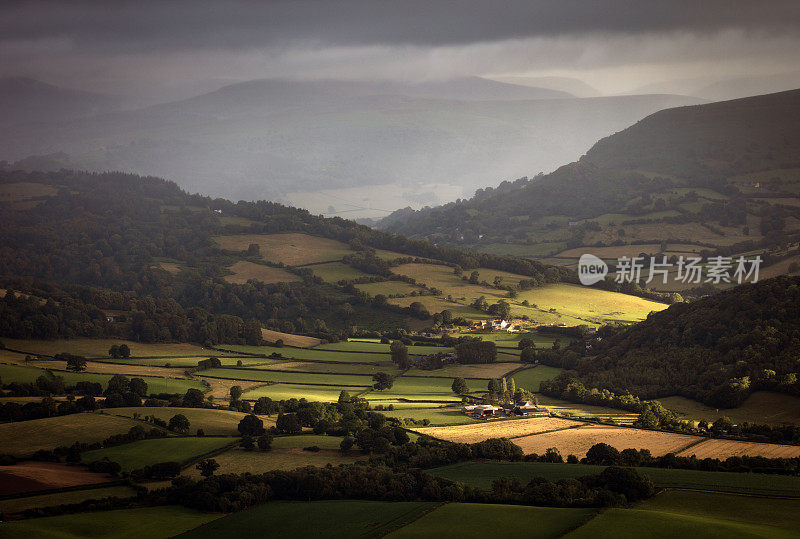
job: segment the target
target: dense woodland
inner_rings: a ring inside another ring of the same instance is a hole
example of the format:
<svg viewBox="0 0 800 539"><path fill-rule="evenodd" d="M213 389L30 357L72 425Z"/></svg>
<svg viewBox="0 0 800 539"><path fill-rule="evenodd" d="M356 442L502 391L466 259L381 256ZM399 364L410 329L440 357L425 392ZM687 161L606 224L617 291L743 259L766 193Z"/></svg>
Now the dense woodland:
<svg viewBox="0 0 800 539"><path fill-rule="evenodd" d="M592 354L579 359L577 354L571 354L566 367L573 368L587 387L602 388L619 394L630 393L646 399L674 395L681 395L721 407L737 407L752 391L766 389L797 395L800 391L798 380L800 349L800 277L781 276L754 284L746 284L689 304L683 303L676 304L663 311L649 315L644 322L622 329L608 328L598 334L603 339L592 341Z"/></svg>

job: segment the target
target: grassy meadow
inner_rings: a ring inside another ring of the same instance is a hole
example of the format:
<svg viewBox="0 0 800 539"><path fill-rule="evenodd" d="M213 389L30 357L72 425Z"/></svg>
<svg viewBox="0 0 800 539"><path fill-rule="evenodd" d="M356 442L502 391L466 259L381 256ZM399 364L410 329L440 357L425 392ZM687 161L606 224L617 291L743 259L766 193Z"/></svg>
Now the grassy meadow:
<svg viewBox="0 0 800 539"><path fill-rule="evenodd" d="M236 442L237 438L217 437L200 437L188 436L186 437L173 437L142 440L121 445L83 452L81 456L82 462L87 463L105 458L119 463L124 471L139 469L145 466L168 461L183 462Z"/></svg>
<svg viewBox="0 0 800 539"><path fill-rule="evenodd" d="M336 538L347 537L380 537L393 530L413 521L437 506L435 502L391 502L344 500L308 502L271 502L261 506L232 514L186 533L183 538L207 538L249 536Z"/></svg>
<svg viewBox="0 0 800 539"><path fill-rule="evenodd" d="M205 513L178 506L162 506L99 512L80 513L50 517L36 518L0 524L0 536L10 539L27 539L31 537L46 537L54 539L69 539L83 537L157 539L177 535L217 519L222 515Z"/></svg>

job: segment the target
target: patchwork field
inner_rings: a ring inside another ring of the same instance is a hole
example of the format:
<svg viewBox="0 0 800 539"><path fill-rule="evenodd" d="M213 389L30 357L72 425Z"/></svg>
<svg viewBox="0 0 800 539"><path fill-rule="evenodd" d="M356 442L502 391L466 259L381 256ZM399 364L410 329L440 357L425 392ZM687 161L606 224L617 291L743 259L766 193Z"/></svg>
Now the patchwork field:
<svg viewBox="0 0 800 539"><path fill-rule="evenodd" d="M303 280L300 277L283 269L267 266L246 261L239 261L227 268L232 274L225 276L225 281L234 284L243 284L252 279L269 284L281 282L291 282Z"/></svg>
<svg viewBox="0 0 800 539"><path fill-rule="evenodd" d="M345 352L366 352L390 354L390 344L384 344L379 342L375 342L355 340L343 341L335 343L329 343L318 346L322 350L331 350ZM429 345L412 345L407 347L410 355L422 355L443 352L453 352L454 348Z"/></svg>
<svg viewBox="0 0 800 539"><path fill-rule="evenodd" d="M590 447L601 442L607 443L621 450L626 448L649 449L654 456L660 456L672 452L676 453L702 438L694 436L629 428L600 425L587 425L581 427L534 435L514 439L514 443L520 446L526 454L536 453L543 454L549 448L557 448L563 456L573 454L580 458L584 457Z"/></svg>
<svg viewBox="0 0 800 539"><path fill-rule="evenodd" d="M390 364L391 359L387 348L386 353L381 352L369 353L352 353L346 350L330 350L326 348L332 345L321 345L324 349L313 348L265 347L241 345L224 345L225 349L237 353L261 354L268 356L275 353L286 359L292 359L308 361L339 362L350 363L381 363Z"/></svg>
<svg viewBox="0 0 800 539"><path fill-rule="evenodd" d="M715 409L693 400L677 396L658 399L664 406L676 412L687 419L713 421L723 416L728 417L735 423L749 422L753 423L778 425L785 424L800 425L800 398L781 393L765 391L756 391L749 396L740 407L729 409Z"/></svg>
<svg viewBox="0 0 800 539"><path fill-rule="evenodd" d="M658 488L675 488L771 496L800 497L800 478L791 476L751 473L719 472L641 467L636 469L640 473L648 475ZM553 480L599 473L605 470L605 466L546 463L538 462L507 462L485 461L483 462L465 462L432 469L429 473L481 488L490 488L494 480L501 477L518 477L525 483L536 477L542 477Z"/></svg>
<svg viewBox="0 0 800 539"><path fill-rule="evenodd" d="M573 429L580 426L584 423L565 419L546 417L520 419L484 421L478 423L466 425L442 427L428 427L415 429L418 433L458 443L473 443L483 441L492 438L516 438L512 440L519 445L517 437L552 431L558 431L562 429Z"/></svg>
<svg viewBox="0 0 800 539"><path fill-rule="evenodd" d="M353 396L366 390L367 388L324 386L308 386L292 384L275 384L273 385L262 386L247 390L242 397L247 400L256 400L260 397L264 396L276 400L295 398L305 398L310 401L331 402L337 401L341 391L346 391Z"/></svg>
<svg viewBox="0 0 800 539"><path fill-rule="evenodd" d="M31 461L0 467L0 495L16 494L61 488L104 483L113 480L109 475L89 472L86 468L77 466L69 466L62 463Z"/></svg>
<svg viewBox="0 0 800 539"><path fill-rule="evenodd" d="M342 441L343 437L337 436L318 435L312 434L302 434L304 435L285 436L281 436L274 438L272 447L276 449L301 449L305 447L316 446L322 449L338 450Z"/></svg>
<svg viewBox="0 0 800 539"><path fill-rule="evenodd" d="M572 509L472 503L449 503L438 508L407 525L388 535L389 538L438 537L480 538L559 537L578 526L595 514L596 509Z"/></svg>
<svg viewBox="0 0 800 539"><path fill-rule="evenodd" d="M717 458L722 460L734 456L760 456L770 458L789 458L800 457L800 446L795 446L716 439L708 439L677 454L681 456L688 456L695 455L698 459L707 458Z"/></svg>
<svg viewBox="0 0 800 539"><path fill-rule="evenodd" d="M45 537L63 539L87 537L155 539L174 536L219 518L220 514L208 514L177 506L165 506L107 511L100 513L94 512L30 519L0 524L0 536L11 539L28 539L32 537Z"/></svg>
<svg viewBox="0 0 800 539"><path fill-rule="evenodd" d="M119 463L124 471L134 470L157 463L171 461L182 462L236 442L237 438L217 437L192 437L173 437L143 440L116 446L83 452L81 456L82 462L87 463L105 458Z"/></svg>
<svg viewBox="0 0 800 539"><path fill-rule="evenodd" d="M41 449L53 449L58 446L68 446L78 441L88 443L99 442L113 435L125 433L132 427L141 423L128 419L100 413L81 413L64 416L39 419L13 423L0 423L0 452L20 456L28 456Z"/></svg>
<svg viewBox="0 0 800 539"><path fill-rule="evenodd" d="M249 510L237 512L195 529L183 536L187 538L208 538L252 536L261 537L311 537L318 538L359 537L368 538L379 537L416 519L437 506L436 502L393 502L333 500L309 502L271 502Z"/></svg>
<svg viewBox="0 0 800 539"><path fill-rule="evenodd" d="M336 363L305 361L282 360L271 363L255 367L256 368L266 370L276 370L315 373L340 374L353 374L372 375L377 372L386 372L393 375L399 375L402 371L393 364L382 363L381 365L357 363Z"/></svg>
<svg viewBox="0 0 800 539"><path fill-rule="evenodd" d="M249 234L218 236L212 238L221 249L232 251L242 251L247 250L250 244L258 244L262 258L273 263L282 263L289 266L297 266L315 263L341 260L344 256L353 252L347 245L335 240L299 233L283 233L279 234Z"/></svg>

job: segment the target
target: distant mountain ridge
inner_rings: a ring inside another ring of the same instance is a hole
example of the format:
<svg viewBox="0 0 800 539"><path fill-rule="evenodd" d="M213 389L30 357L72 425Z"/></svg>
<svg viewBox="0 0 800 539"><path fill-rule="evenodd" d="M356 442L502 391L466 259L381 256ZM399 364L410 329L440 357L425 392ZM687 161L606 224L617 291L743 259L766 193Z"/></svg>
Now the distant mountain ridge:
<svg viewBox="0 0 800 539"><path fill-rule="evenodd" d="M22 122L37 122L72 119L111 111L121 106L121 99L101 94L63 88L30 78L21 77L0 78L0 125L7 125Z"/></svg>
<svg viewBox="0 0 800 539"><path fill-rule="evenodd" d="M449 191L469 193L492 178L519 177L531 171L546 171L579 157L594 141L662 108L699 102L694 98L667 96L631 96L608 98L576 99L565 93L469 77L455 80L418 83L254 80L230 85L200 96L144 108L20 126L13 132L0 133L0 160L17 161L27 169L62 167L93 170L117 170L172 178L185 188L233 199L289 200L289 193L391 185L415 195L431 192L427 184L445 184ZM346 204L385 208L380 199L369 198L377 191L367 187L362 193L346 196ZM302 196L291 200L296 205L304 205ZM436 196L426 198L438 204Z"/></svg>

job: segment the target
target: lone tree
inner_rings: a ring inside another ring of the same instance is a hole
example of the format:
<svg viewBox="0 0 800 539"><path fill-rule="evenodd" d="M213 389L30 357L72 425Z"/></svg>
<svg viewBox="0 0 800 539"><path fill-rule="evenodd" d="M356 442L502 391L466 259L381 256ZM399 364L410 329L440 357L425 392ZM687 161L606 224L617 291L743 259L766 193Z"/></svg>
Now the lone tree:
<svg viewBox="0 0 800 539"><path fill-rule="evenodd" d="M230 388L230 398L231 402L234 402L239 400L242 395L243 391L240 385L235 385Z"/></svg>
<svg viewBox="0 0 800 539"><path fill-rule="evenodd" d="M525 337L520 339L518 343L518 349L523 350L529 347L535 347L535 344L533 340L527 337Z"/></svg>
<svg viewBox="0 0 800 539"><path fill-rule="evenodd" d="M399 368L404 369L408 367L408 350L405 344L399 341L393 341L390 346L391 358L392 362L396 364Z"/></svg>
<svg viewBox="0 0 800 539"><path fill-rule="evenodd" d="M148 393L148 386L146 382L141 378L136 377L130 380L129 386L129 390L137 395L141 397L145 397Z"/></svg>
<svg viewBox="0 0 800 539"><path fill-rule="evenodd" d="M249 414L243 418L239 423L237 429L242 435L249 436L259 436L264 433L263 421L254 414Z"/></svg>
<svg viewBox="0 0 800 539"><path fill-rule="evenodd" d="M193 388L188 389L183 398L183 405L187 407L202 407L204 400L204 394L200 390Z"/></svg>
<svg viewBox="0 0 800 539"><path fill-rule="evenodd" d="M66 353L61 354L57 354L54 359L58 360L62 359L66 361L66 370L73 372L80 372L86 369L86 360L84 357Z"/></svg>
<svg viewBox="0 0 800 539"><path fill-rule="evenodd" d="M188 419L185 415L181 414L175 414L169 421L168 426L169 430L176 432L184 433L188 431L190 427L190 423Z"/></svg>
<svg viewBox="0 0 800 539"><path fill-rule="evenodd" d="M279 414L276 421L276 427L279 432L287 434L297 434L302 431L302 427L300 421L295 413L287 413L285 414Z"/></svg>
<svg viewBox="0 0 800 539"><path fill-rule="evenodd" d="M393 384L393 377L387 373L383 372L378 372L373 375L373 382L374 380L373 388L376 390L383 390L390 389Z"/></svg>
<svg viewBox="0 0 800 539"><path fill-rule="evenodd" d="M112 345L109 350L108 353L111 358L118 359L122 358L124 359L130 357L130 347L126 344L122 344L120 345Z"/></svg>
<svg viewBox="0 0 800 539"><path fill-rule="evenodd" d="M271 448L271 444L273 440L273 435L269 433L265 433L258 437L257 441L257 445L260 451L269 451Z"/></svg>
<svg viewBox="0 0 800 539"><path fill-rule="evenodd" d="M453 380L451 388L455 394L462 394L467 393L468 389L467 384L464 378L457 377Z"/></svg>
<svg viewBox="0 0 800 539"><path fill-rule="evenodd" d="M205 459L196 464L196 468L202 476L207 478L212 476L216 470L220 467L219 463L214 459Z"/></svg>

